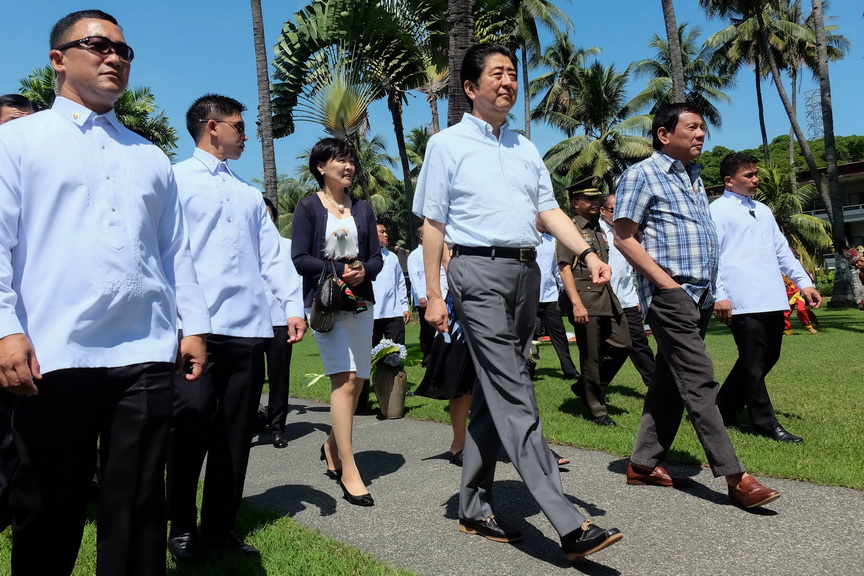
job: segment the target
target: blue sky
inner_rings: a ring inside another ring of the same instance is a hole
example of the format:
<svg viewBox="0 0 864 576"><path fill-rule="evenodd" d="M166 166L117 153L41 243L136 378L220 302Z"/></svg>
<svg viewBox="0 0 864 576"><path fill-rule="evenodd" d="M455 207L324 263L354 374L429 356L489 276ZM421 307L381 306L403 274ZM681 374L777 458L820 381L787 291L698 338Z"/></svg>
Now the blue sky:
<svg viewBox="0 0 864 576"><path fill-rule="evenodd" d="M48 37L51 26L66 13L81 8L99 8L115 16L122 26L128 43L136 50L131 86L148 85L180 136L177 160L190 156L194 144L182 125L185 112L192 100L206 92L223 93L243 101L250 109L246 121L252 123L257 112L257 94L249 2L238 0L150 0L145 2L103 1L76 5L65 0L33 0L5 3L0 29L5 54L0 59L0 93L17 92L20 78L26 77L30 71L47 63ZM605 2L574 0L557 3L572 19L575 29L570 38L578 47L600 46L603 51L599 59L622 70L631 62L652 56L647 44L654 33L665 37L660 0L612 0ZM864 10L860 0L832 0L828 12L854 45L844 61L831 65L831 76L837 135L864 134L864 114L861 109L860 83L864 81ZM719 145L734 149L755 148L760 142L752 73L745 69L738 77L737 88L729 91L733 104L720 106L724 119L723 130L713 129L707 148ZM281 173L293 173L299 162L295 156L325 134L317 125L298 121L296 134L276 142L277 164ZM262 0L267 45L272 47L277 41L283 24L306 3L292 0ZM678 21L700 26L704 38L726 25L718 20L707 21L695 0L678 0L675 4ZM788 132L788 122L773 85L764 83L769 138ZM395 139L389 114L383 102L376 102L371 109L372 132L383 136L392 155L396 155ZM243 158L233 163L235 170L247 179L260 178L262 171L260 148L250 141ZM429 109L422 94L410 94L404 122L406 130L429 123ZM564 136L556 131L534 123L531 137L542 153ZM517 128L522 123L521 101L514 107ZM805 122L804 97L800 98L799 117ZM818 87L807 78L803 91ZM446 100L441 105L442 118L446 118Z"/></svg>

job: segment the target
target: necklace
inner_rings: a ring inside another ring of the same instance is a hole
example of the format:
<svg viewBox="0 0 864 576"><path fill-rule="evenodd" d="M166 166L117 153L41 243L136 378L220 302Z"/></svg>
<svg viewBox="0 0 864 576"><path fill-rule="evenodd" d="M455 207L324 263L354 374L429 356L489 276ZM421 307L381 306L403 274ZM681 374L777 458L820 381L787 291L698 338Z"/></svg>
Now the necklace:
<svg viewBox="0 0 864 576"><path fill-rule="evenodd" d="M327 193L322 191L322 192L325 196L331 203L335 207L336 207L340 214L343 214L345 209L345 205L343 204L336 204L336 203Z"/></svg>

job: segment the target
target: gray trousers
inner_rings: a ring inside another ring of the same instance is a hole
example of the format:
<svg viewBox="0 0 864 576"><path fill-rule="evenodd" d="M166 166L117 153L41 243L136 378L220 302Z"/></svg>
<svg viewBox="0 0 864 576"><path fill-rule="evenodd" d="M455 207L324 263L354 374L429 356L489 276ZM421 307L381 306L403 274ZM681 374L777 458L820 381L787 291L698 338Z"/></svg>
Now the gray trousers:
<svg viewBox="0 0 864 576"><path fill-rule="evenodd" d="M563 494L557 463L543 438L534 388L526 368L527 348L534 330L539 293L540 272L535 262L521 264L518 260L461 255L450 260L448 279L457 314L461 318L467 344L478 375L474 387L470 423L465 446L460 495L459 516L464 519L481 520L493 514L492 487L498 452L502 445L532 495L559 535L565 535L580 527L585 519Z"/></svg>
<svg viewBox="0 0 864 576"><path fill-rule="evenodd" d="M714 377L713 364L703 341L712 309L701 309L682 288L655 291L647 316L658 346L655 370L646 393L641 423L631 461L640 466L652 468L667 454L675 438L686 407L715 478L745 471L736 455L715 402L718 384Z"/></svg>

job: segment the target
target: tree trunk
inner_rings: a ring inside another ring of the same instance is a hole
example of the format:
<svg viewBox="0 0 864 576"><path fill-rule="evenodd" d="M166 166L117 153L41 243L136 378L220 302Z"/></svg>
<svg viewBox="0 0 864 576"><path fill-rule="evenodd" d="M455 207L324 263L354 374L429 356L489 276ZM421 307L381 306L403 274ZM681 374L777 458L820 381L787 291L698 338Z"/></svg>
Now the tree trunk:
<svg viewBox="0 0 864 576"><path fill-rule="evenodd" d="M274 147L270 88L267 56L263 25L263 18L260 0L250 0L252 17L254 47L256 63L258 94L259 129L262 149L265 196L278 208L277 179L277 172Z"/></svg>
<svg viewBox="0 0 864 576"><path fill-rule="evenodd" d="M530 140L530 100L529 91L528 68L528 53L527 42L523 39L521 44L522 64L523 93L524 105L524 136Z"/></svg>
<svg viewBox="0 0 864 576"><path fill-rule="evenodd" d="M820 90L824 141L826 153L826 170L828 182L828 193L831 203L827 205L832 215L832 234L835 252L835 277L831 303L832 307L852 305L857 305L852 283L858 281L840 251L848 247L848 241L845 235L845 226L837 163L837 155L834 130L832 100L828 64L828 57L822 0L812 0L812 14L816 34L817 62ZM820 191L825 192L820 185Z"/></svg>
<svg viewBox="0 0 864 576"><path fill-rule="evenodd" d="M438 105L438 98L436 93L430 92L427 96L427 100L430 106L431 116L430 131L431 135L437 133L440 129Z"/></svg>
<svg viewBox="0 0 864 576"><path fill-rule="evenodd" d="M686 98L685 93L685 84L682 58L678 27L674 11L673 0L661 0L670 55L670 60L674 97L676 102L684 102Z"/></svg>
<svg viewBox="0 0 864 576"><path fill-rule="evenodd" d="M475 38L473 12L473 0L448 0L448 19L450 26L450 34L448 58L450 71L448 83L448 126L458 123L464 113L471 110L464 92L460 78L461 63L468 48L475 43Z"/></svg>
<svg viewBox="0 0 864 576"><path fill-rule="evenodd" d="M792 182L793 188L797 186L795 162L795 138L794 131L790 126L788 146L787 148L789 167L790 165L790 177ZM790 67L789 72L791 87L791 100L793 109L797 111L797 65Z"/></svg>
<svg viewBox="0 0 864 576"><path fill-rule="evenodd" d="M764 160L766 164L770 164L770 157L767 133L765 122L764 109L764 104L761 87L760 61L757 55L754 63L757 103L758 116L762 141L762 147Z"/></svg>
<svg viewBox="0 0 864 576"><path fill-rule="evenodd" d="M353 159L355 166L355 172L361 191L362 197L366 202L370 202L370 196L368 188L368 181L358 153L359 141L360 135L355 133L353 136L348 136L346 140L350 146Z"/></svg>
<svg viewBox="0 0 864 576"><path fill-rule="evenodd" d="M402 118L402 105L401 94L398 90L390 88L387 93L387 102L392 118L400 158L403 172L403 179L407 209L409 216L409 230L415 230L423 223L412 213L414 194L411 177L410 168L404 136L404 130ZM416 235L409 233L407 241L409 249L416 248Z"/></svg>

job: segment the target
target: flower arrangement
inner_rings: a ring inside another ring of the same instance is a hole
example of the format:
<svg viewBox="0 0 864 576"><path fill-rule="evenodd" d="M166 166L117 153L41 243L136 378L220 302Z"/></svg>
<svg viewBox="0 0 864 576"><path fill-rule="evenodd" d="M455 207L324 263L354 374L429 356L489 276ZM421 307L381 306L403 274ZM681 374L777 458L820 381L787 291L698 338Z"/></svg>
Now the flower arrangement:
<svg viewBox="0 0 864 576"><path fill-rule="evenodd" d="M391 369L397 370L401 369L404 365L412 365L417 363L422 357L422 352L418 345L412 345L407 348L403 345L388 339L383 339L371 350L372 362L371 360L372 371L375 372L379 367L384 366Z"/></svg>

